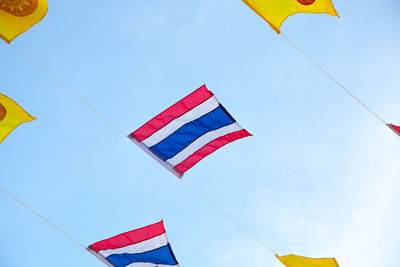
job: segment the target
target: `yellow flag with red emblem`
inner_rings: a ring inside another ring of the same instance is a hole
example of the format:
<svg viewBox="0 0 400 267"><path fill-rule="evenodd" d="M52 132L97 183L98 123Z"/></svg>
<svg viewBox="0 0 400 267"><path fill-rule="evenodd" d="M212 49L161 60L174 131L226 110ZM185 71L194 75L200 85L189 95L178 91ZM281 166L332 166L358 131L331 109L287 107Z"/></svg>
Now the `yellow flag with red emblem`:
<svg viewBox="0 0 400 267"><path fill-rule="evenodd" d="M241 0L245 3L259 15L266 20L275 31L279 34L282 23L290 16L297 13L325 13L334 16L339 16L331 0Z"/></svg>
<svg viewBox="0 0 400 267"><path fill-rule="evenodd" d="M17 127L21 124L25 122L29 122L35 119L14 101L8 97L0 93L0 143Z"/></svg>
<svg viewBox="0 0 400 267"><path fill-rule="evenodd" d="M9 43L15 38L26 31L30 28L35 24L42 20L46 14L48 9L48 4L46 0L0 0L0 38Z"/></svg>
<svg viewBox="0 0 400 267"><path fill-rule="evenodd" d="M334 258L319 258L319 259L303 257L295 255L294 255L283 256L281 257L277 255L276 256L285 266L290 267L339 267L338 263L337 262Z"/></svg>

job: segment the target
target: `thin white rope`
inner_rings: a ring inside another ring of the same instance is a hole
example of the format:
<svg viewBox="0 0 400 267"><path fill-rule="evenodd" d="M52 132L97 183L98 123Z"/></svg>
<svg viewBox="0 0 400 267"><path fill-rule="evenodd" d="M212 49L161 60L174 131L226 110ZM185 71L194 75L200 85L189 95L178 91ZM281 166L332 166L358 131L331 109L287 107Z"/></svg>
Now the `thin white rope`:
<svg viewBox="0 0 400 267"><path fill-rule="evenodd" d="M265 248L271 252L274 256L278 254L273 250L273 249L260 239L254 234L248 230L241 224L224 210L202 193L200 191L187 181L183 179L181 179L186 185L202 198L208 202L218 210L222 214L231 221L248 234L252 237L258 242Z"/></svg>
<svg viewBox="0 0 400 267"><path fill-rule="evenodd" d="M381 122L387 127L387 123L376 113L364 103L348 89L341 83L331 74L324 68L319 64L310 56L308 54L292 41L285 35L281 32L280 35L281 35L295 48L313 64L329 77L329 78L342 88L345 92L353 98L360 104L368 111L373 115Z"/></svg>
<svg viewBox="0 0 400 267"><path fill-rule="evenodd" d="M79 101L86 106L96 114L107 123L126 137L127 136L121 128L120 128L104 115L87 102L81 97L71 89L51 74L29 57L20 50L11 44L8 45L13 48L13 49L27 60L51 79L53 80L66 90L69 93Z"/></svg>
<svg viewBox="0 0 400 267"><path fill-rule="evenodd" d="M32 212L40 218L59 232L66 237L71 240L78 245L83 248L86 249L86 247L76 239L70 235L60 227L55 224L45 217L41 215L41 214L24 202L15 196L4 189L5 188L0 187L0 190L10 197L16 201L24 207Z"/></svg>

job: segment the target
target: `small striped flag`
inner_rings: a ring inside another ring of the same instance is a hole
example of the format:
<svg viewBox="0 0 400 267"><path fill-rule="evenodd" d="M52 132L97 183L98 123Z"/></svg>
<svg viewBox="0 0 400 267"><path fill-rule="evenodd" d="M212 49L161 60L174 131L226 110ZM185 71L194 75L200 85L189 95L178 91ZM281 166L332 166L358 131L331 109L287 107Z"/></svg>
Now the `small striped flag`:
<svg viewBox="0 0 400 267"><path fill-rule="evenodd" d="M234 141L252 135L241 127L235 120L219 102L211 91L204 85L152 119L137 130L129 135L130 139L177 176L182 177L184 173L204 158L217 150L227 144Z"/></svg>
<svg viewBox="0 0 400 267"><path fill-rule="evenodd" d="M162 220L161 222L151 225L104 240L91 245L87 249L94 255L109 266L112 267L180 267L169 244L163 222Z"/></svg>
<svg viewBox="0 0 400 267"><path fill-rule="evenodd" d="M389 128L391 128L396 134L400 136L400 127L392 124L387 124Z"/></svg>

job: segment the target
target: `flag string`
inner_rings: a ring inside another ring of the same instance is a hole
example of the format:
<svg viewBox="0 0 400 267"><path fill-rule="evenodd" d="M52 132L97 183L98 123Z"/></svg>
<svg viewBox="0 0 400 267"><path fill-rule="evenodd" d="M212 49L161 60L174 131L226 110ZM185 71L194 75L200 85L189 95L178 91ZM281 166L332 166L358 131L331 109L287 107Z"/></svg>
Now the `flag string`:
<svg viewBox="0 0 400 267"><path fill-rule="evenodd" d="M71 240L79 246L85 249L86 249L86 247L76 239L69 234L60 227L42 215L37 211L21 200L14 195L9 192L0 186L0 190L10 197L16 201L21 205L32 212L40 218L59 232L66 237Z"/></svg>
<svg viewBox="0 0 400 267"><path fill-rule="evenodd" d="M235 224L259 243L265 248L270 251L274 255L278 254L272 250L270 246L269 246L254 234L251 232L230 215L223 209L201 192L195 187L187 181L183 179L180 180L203 199L213 206L223 215ZM49 225L66 237L82 248L88 250L86 246L73 237L60 227L48 219L23 201L0 186L0 190L11 198L18 202L21 205L33 213ZM91 254L98 258L104 263L108 265L109 264L92 252Z"/></svg>
<svg viewBox="0 0 400 267"><path fill-rule="evenodd" d="M122 129L120 128L104 115L96 109L71 89L47 71L41 66L38 64L19 49L14 46L10 43L9 46L11 47L17 52L43 73L51 79L53 80L63 88L70 94L79 101L86 106L112 127L125 136L127 136L126 135Z"/></svg>
<svg viewBox="0 0 400 267"><path fill-rule="evenodd" d="M281 32L280 34L283 37L297 50L305 57L314 65L324 73L335 83L339 86L349 95L354 99L369 112L381 122L386 126L388 126L386 122L375 112L367 105L362 101L347 88L334 77L334 76L318 63L302 49Z"/></svg>
<svg viewBox="0 0 400 267"><path fill-rule="evenodd" d="M224 210L202 193L195 187L187 181L183 179L181 179L185 184L202 198L208 202L218 210L219 210L221 214L222 214L231 221L248 234L252 237L258 242L265 248L270 251L273 255L277 255L277 254L273 249L260 239L254 234L248 230L241 224Z"/></svg>
<svg viewBox="0 0 400 267"><path fill-rule="evenodd" d="M16 52L22 56L34 66L43 73L58 84L68 92L76 99L87 107L96 114L109 125L112 127L124 136L129 138L125 132L109 119L99 111L96 109L81 97L78 94L63 83L28 56L19 49L10 44L9 44ZM235 224L263 246L265 248L276 256L276 253L264 242L254 234L251 232L231 216L223 209L198 190L198 189L185 180L179 179L184 183L197 194L206 201L213 206L223 215ZM41 215L36 211L32 208L8 192L0 187L1 191L2 191L14 199L22 205L31 211L60 232L67 237L86 250L86 247L64 231L59 227Z"/></svg>

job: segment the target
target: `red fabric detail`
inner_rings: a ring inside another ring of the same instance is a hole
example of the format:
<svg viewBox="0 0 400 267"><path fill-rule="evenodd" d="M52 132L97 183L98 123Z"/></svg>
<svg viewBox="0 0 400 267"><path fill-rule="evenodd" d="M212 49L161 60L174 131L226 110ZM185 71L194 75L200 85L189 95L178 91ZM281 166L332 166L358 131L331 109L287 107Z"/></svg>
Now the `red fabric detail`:
<svg viewBox="0 0 400 267"><path fill-rule="evenodd" d="M239 139L250 136L252 135L245 130L234 132L218 138L210 142L197 151L182 162L173 168L177 171L183 173L187 171L204 158L222 147L227 144Z"/></svg>
<svg viewBox="0 0 400 267"><path fill-rule="evenodd" d="M141 228L125 233L116 236L96 243L89 246L90 249L96 252L103 250L120 248L147 240L165 233L165 229L162 220L161 222L148 226Z"/></svg>
<svg viewBox="0 0 400 267"><path fill-rule="evenodd" d="M392 124L390 124L391 128L394 129L400 136L400 127L398 126L396 126Z"/></svg>
<svg viewBox="0 0 400 267"><path fill-rule="evenodd" d="M181 116L192 109L205 101L214 95L212 92L207 89L205 85L203 85L192 93L184 98L155 117L134 132L129 135L134 138L140 142L144 140L168 124L175 119Z"/></svg>

